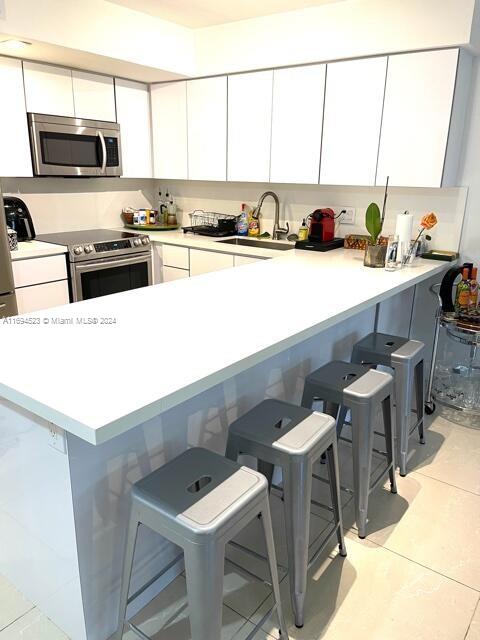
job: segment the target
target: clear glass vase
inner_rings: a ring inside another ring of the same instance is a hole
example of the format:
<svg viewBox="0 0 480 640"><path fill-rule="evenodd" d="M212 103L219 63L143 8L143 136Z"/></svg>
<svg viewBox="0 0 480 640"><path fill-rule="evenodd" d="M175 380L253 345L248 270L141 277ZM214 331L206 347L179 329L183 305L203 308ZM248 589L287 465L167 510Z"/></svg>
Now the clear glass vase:
<svg viewBox="0 0 480 640"><path fill-rule="evenodd" d="M372 245L368 244L365 249L364 260L364 266L375 268L384 268L386 259L387 247L384 245Z"/></svg>

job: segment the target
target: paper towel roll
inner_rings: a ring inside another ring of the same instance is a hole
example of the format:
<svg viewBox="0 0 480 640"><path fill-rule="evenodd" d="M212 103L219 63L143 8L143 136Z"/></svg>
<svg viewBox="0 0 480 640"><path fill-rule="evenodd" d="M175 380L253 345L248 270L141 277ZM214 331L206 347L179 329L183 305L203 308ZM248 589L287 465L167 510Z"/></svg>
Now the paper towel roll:
<svg viewBox="0 0 480 640"><path fill-rule="evenodd" d="M413 224L413 215L409 213L397 214L397 218L395 234L399 236L399 250L403 258L404 253L408 252L412 238Z"/></svg>

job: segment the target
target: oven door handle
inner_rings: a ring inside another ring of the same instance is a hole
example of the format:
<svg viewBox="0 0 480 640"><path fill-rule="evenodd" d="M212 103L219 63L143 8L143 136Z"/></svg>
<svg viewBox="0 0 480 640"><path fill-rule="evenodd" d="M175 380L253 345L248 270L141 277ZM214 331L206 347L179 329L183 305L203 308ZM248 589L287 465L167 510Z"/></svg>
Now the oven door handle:
<svg viewBox="0 0 480 640"><path fill-rule="evenodd" d="M102 131L98 131L97 134L100 140L101 145L102 149L102 157L101 174L105 174L106 173L107 153L105 140Z"/></svg>
<svg viewBox="0 0 480 640"><path fill-rule="evenodd" d="M126 266L143 262L151 262L151 254L147 253L139 254L133 257L123 258L110 258L103 260L105 261L82 263L75 263L75 271L80 272L85 272L99 270L114 267Z"/></svg>

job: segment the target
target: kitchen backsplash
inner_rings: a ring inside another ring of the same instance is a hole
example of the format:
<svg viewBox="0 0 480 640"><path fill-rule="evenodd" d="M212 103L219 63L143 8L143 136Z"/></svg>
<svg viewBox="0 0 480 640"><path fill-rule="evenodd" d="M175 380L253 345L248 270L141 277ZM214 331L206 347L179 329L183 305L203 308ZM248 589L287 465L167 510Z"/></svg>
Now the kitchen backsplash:
<svg viewBox="0 0 480 640"><path fill-rule="evenodd" d="M124 206L141 207L157 206L159 188L164 195L167 188L174 195L178 208L178 216L180 224L189 224L188 212L198 209L228 213L239 213L242 201L253 206L264 191L272 189L278 194L281 203L280 221L289 221L291 232L297 232L303 218L317 208L332 207L337 213L344 207L355 207L355 224L340 224L336 233L342 237L350 233L365 233L364 220L366 207L374 200L381 206L383 198L383 188L351 187L330 187L310 185L281 185L254 183L226 183L191 181L166 181L104 178L94 179L30 178L19 179L3 178L1 183L4 194L15 195L25 200L33 216L37 232L42 233L93 228L108 228L121 226L120 213ZM427 211L436 211L440 223L432 233L434 247L457 251L459 246L468 191L465 187L446 189L390 188L384 233L394 232L396 215L407 209L414 215L415 225ZM272 231L274 208L272 199L266 199L262 209L262 230Z"/></svg>
<svg viewBox="0 0 480 640"><path fill-rule="evenodd" d="M150 207L153 197L153 180L120 179L112 178L85 179L41 178L26 178L22 179L2 178L0 182L4 194L17 196L25 201L32 215L37 233L49 233L84 229L117 227L123 225L120 216L122 208L126 206L141 207Z"/></svg>

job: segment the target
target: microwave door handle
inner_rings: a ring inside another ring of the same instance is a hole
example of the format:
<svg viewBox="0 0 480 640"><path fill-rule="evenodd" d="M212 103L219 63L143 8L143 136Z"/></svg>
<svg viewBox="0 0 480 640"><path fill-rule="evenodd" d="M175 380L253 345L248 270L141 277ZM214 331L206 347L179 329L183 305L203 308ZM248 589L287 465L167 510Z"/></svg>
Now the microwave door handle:
<svg viewBox="0 0 480 640"><path fill-rule="evenodd" d="M102 158L101 173L103 174L107 173L106 172L107 154L105 140L102 131L98 131L98 137L99 137L102 149Z"/></svg>

